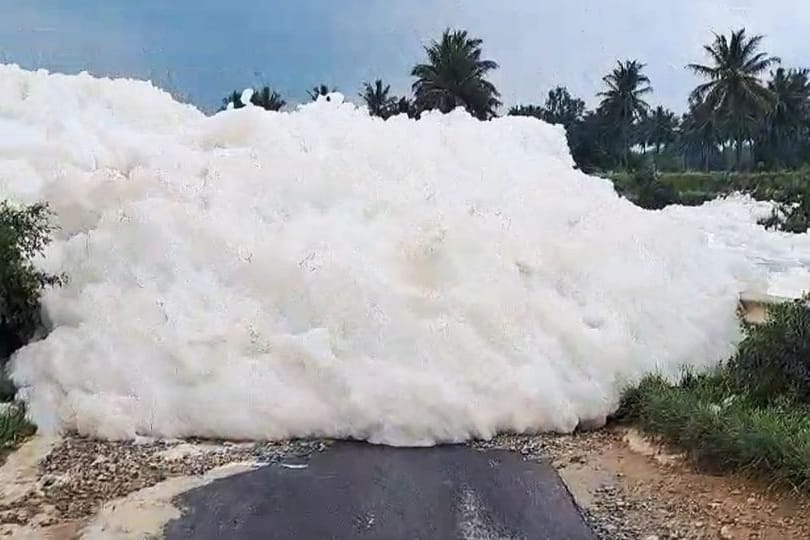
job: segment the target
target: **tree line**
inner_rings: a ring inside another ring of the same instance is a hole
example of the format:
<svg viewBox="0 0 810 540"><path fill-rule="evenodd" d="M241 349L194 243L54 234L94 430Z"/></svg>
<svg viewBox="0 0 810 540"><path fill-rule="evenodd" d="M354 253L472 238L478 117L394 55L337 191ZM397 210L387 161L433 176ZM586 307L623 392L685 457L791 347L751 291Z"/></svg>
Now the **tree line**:
<svg viewBox="0 0 810 540"><path fill-rule="evenodd" d="M808 69L783 67L779 58L762 51L762 35L748 36L744 28L727 35L715 35L712 42L704 46L706 62L686 65L700 80L688 97L688 111L681 115L649 101L654 89L639 60L618 61L615 68L603 77L598 106L591 110L563 85L550 90L543 104L524 104L509 108L507 115L534 117L566 127L570 149L579 167L588 171L628 170L651 164L662 170L766 170L794 168L810 163L810 82ZM402 113L416 119L423 111L436 110L446 113L460 106L482 121L496 117L501 104L499 91L487 78L499 65L483 57L482 40L471 36L464 30L447 30L424 48L426 59L412 68L413 83L410 96L395 96L382 80L364 83L360 95L370 114L385 119ZM277 111L287 104L277 92L266 86L253 92L250 101L257 106ZM234 92L223 100L223 108L242 107L241 94ZM312 100L335 90L322 83L307 92Z"/></svg>

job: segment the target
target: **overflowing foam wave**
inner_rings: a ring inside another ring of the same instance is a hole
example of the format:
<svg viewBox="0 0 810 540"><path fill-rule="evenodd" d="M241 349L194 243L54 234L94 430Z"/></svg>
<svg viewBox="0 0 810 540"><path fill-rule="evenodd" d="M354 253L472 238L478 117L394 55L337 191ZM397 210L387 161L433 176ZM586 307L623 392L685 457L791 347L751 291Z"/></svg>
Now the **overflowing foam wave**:
<svg viewBox="0 0 810 540"><path fill-rule="evenodd" d="M71 275L68 286L46 292L43 301L51 334L21 350L12 361L12 374L37 424L45 431L68 429L103 438L195 436L252 439L318 436L349 437L397 445L421 445L491 436L500 431L572 431L579 423L599 423L615 406L621 385L653 370L675 376L684 365L709 366L728 356L739 338L735 309L739 291L768 278L768 268L757 264L744 247L709 238L702 225L733 227L736 217L699 209L649 213L617 197L609 182L574 170L562 129L532 119L509 117L481 123L463 113L429 114L417 122L400 116L384 122L334 96L287 114L248 107L208 117L144 82L55 75L0 66L0 194L21 202L49 200L62 228L41 265Z"/></svg>

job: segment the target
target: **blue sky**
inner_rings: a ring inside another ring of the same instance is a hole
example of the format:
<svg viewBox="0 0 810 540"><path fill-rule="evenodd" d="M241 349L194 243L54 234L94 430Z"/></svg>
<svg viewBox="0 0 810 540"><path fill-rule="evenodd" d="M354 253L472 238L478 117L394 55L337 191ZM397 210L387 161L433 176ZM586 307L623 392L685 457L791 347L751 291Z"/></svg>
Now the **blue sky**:
<svg viewBox="0 0 810 540"><path fill-rule="evenodd" d="M701 45L710 39L712 31L724 32L743 25L753 32L766 34L766 50L782 57L786 65L810 64L810 41L804 36L810 25L810 3L805 0L647 0L566 0L555 2L540 0L289 0L234 2L207 0L0 0L0 58L7 62L65 72L89 71L94 74L148 78L185 100L211 110L232 89L268 82L291 101L304 101L306 88L326 81L354 99L362 82L382 76L399 94L409 89L408 69L422 57L421 46L448 26L463 27L485 40L485 55L501 63L501 68L493 77L508 104L541 100L549 87L562 83L592 104L602 76L620 58L638 58L645 62L656 93L651 101L681 110L696 79L682 67L690 61L701 60Z"/></svg>

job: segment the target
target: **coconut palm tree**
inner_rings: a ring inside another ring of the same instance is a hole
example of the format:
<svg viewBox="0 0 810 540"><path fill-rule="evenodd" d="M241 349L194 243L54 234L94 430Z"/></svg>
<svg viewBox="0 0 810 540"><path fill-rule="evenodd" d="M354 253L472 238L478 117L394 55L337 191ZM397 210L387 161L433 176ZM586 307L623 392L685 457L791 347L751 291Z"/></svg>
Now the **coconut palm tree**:
<svg viewBox="0 0 810 540"><path fill-rule="evenodd" d="M602 79L608 88L598 94L602 99L599 108L601 113L615 125L619 134L624 166L628 164L634 124L641 119L649 107L643 96L652 92L649 79L643 72L644 64L634 59L619 63L614 70Z"/></svg>
<svg viewBox="0 0 810 540"><path fill-rule="evenodd" d="M780 67L771 76L768 87L772 95L771 105L764 118L758 143L763 147L768 157L781 165L792 164L799 142L808 136L810 113L810 81L808 81L809 72L805 69L795 70L786 70Z"/></svg>
<svg viewBox="0 0 810 540"><path fill-rule="evenodd" d="M427 63L416 65L410 74L418 80L412 84L417 110L437 109L446 114L457 107L463 107L474 117L485 120L495 116L497 108L501 105L499 93L494 85L486 79L488 73L498 68L498 64L491 60L482 59L482 40L469 37L467 31L446 29L439 41L434 41L425 48Z"/></svg>
<svg viewBox="0 0 810 540"><path fill-rule="evenodd" d="M645 143L655 146L655 154L659 156L661 148L673 143L676 139L676 131L678 127L678 121L674 112L668 110L659 105L647 118L644 136Z"/></svg>
<svg viewBox="0 0 810 540"><path fill-rule="evenodd" d="M721 120L730 139L736 144L736 167L741 168L743 144L751 137L756 126L770 106L772 94L761 81L760 76L780 60L759 50L764 36L758 35L749 38L743 28L732 32L730 37L716 34L714 42L703 47L710 59L710 64L689 64L688 69L709 80L696 87L692 93L693 100L704 102L713 109L718 119Z"/></svg>
<svg viewBox="0 0 810 540"><path fill-rule="evenodd" d="M364 83L364 90L360 95L367 107L370 115L383 118L387 118L393 114L397 102L396 98L390 95L390 85L383 85L382 80L377 79L373 85L369 82Z"/></svg>
<svg viewBox="0 0 810 540"><path fill-rule="evenodd" d="M264 86L261 90L255 91L251 97L251 104L269 111L278 111L286 105L286 101L282 98L280 94L267 86Z"/></svg>
<svg viewBox="0 0 810 540"><path fill-rule="evenodd" d="M327 84L321 84L315 86L307 92L312 101L317 101L318 97L323 96L327 96L328 94L337 91L334 87L330 90Z"/></svg>

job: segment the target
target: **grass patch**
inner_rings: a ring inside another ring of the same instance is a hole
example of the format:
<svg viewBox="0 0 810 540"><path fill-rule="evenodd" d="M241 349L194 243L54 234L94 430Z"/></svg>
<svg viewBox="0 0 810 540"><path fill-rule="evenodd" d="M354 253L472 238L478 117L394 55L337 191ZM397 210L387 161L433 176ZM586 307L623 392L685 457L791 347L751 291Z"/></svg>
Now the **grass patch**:
<svg viewBox="0 0 810 540"><path fill-rule="evenodd" d="M676 385L653 374L624 392L617 416L618 421L634 423L642 430L684 450L693 462L701 468L716 471L740 471L761 477L770 483L788 485L810 492L810 402L808 368L810 364L810 309L805 300L786 303L772 308L769 322L760 326L746 326L746 336L735 357L712 372L701 374L686 373Z"/></svg>
<svg viewBox="0 0 810 540"><path fill-rule="evenodd" d="M685 450L692 461L701 468L715 472L740 471L760 476L773 483L787 485L807 490L810 486L810 409L787 402L763 405L740 395L729 393L723 372L694 378L692 385L673 385L656 376L649 376L624 396L621 413L623 421L632 421L644 432L658 436L667 442Z"/></svg>

